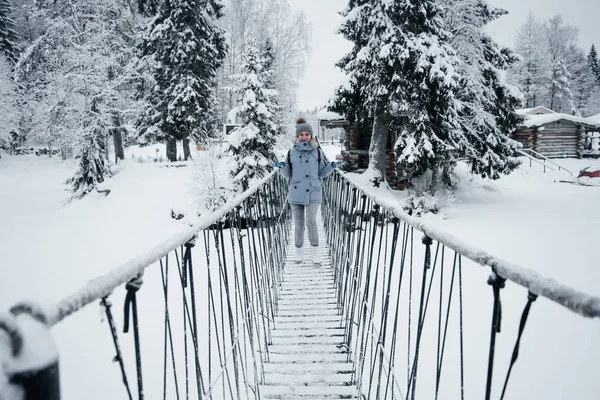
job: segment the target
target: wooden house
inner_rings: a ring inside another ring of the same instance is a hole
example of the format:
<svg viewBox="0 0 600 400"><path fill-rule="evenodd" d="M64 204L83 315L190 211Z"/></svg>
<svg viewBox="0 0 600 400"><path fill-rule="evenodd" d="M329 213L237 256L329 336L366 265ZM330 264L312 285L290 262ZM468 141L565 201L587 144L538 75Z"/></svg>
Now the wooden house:
<svg viewBox="0 0 600 400"><path fill-rule="evenodd" d="M372 125L365 127L361 127L356 124L350 124L344 116L322 109L317 114L318 125L320 130L340 127L344 129L345 133L342 140L342 145L343 149L340 156L343 161L347 163L344 169L351 172L363 172L368 168L369 160L369 151L372 133ZM394 150L394 146L397 138L397 133L395 129L390 129L388 136L386 147L386 179L391 188L404 189L406 182L406 174L396 170L396 154Z"/></svg>
<svg viewBox="0 0 600 400"><path fill-rule="evenodd" d="M520 125L515 131L510 134L511 138L521 143L524 148L531 149L549 158L563 158L572 157L581 158L583 154L586 131L595 129L595 125L589 119L561 113L557 113L544 107L536 107L534 108L517 110L518 113L524 117L524 121Z"/></svg>

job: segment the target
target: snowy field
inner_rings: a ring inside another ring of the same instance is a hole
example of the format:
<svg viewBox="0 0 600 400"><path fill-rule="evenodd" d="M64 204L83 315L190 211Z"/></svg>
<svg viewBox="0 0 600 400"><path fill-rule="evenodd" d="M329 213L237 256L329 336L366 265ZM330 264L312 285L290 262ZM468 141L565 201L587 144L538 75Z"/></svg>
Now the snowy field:
<svg viewBox="0 0 600 400"><path fill-rule="evenodd" d="M79 201L66 204L69 194L62 183L72 173L74 166L60 162L58 158L1 155L0 164L0 295L0 309L5 310L15 302L24 299L34 299L44 304L51 304L74 292L89 280L110 270L158 244L183 229L186 225L171 218L171 209L193 209L191 190L194 168L190 163L180 163L178 169L153 161L154 149L128 151L127 160L106 186L112 190L109 195L94 193ZM500 258L534 270L589 294L600 296L600 278L598 242L600 229L600 188L555 182L571 177L565 172L542 172L541 166L525 164L511 176L494 182L472 177L462 168L458 169L459 188L442 199L443 209L440 214L426 217L430 223ZM101 320L99 306L93 305L61 322L53 331L61 356L63 399L96 398L125 398L117 365L110 362L114 351L108 328ZM595 399L600 391L599 371L600 347L597 342L600 332L600 321L570 315L559 306L554 307L555 314L536 314L534 304L528 327L539 321L561 321L546 335L524 338L556 348L546 358L525 364L527 350L522 349L521 359L516 363L531 366L525 371L517 368L513 374L531 374L532 380L543 381L546 364L558 364L565 370L564 381L553 398ZM590 164L590 160L558 160L558 162L575 173ZM339 150L331 145L325 149L331 160ZM122 288L114 301L118 310L122 303ZM533 392L524 395L527 399L539 397ZM141 163L131 160L132 156L148 161ZM406 193L393 194L399 201ZM202 152L193 154L197 160L202 157ZM134 381L132 370L129 382Z"/></svg>

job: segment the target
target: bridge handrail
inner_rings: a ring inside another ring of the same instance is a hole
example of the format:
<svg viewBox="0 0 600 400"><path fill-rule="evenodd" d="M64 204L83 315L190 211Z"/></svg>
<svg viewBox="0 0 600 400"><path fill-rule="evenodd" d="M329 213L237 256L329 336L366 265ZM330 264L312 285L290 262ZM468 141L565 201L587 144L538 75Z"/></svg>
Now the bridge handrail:
<svg viewBox="0 0 600 400"><path fill-rule="evenodd" d="M590 295L570 287L550 278L545 277L535 271L501 259L475 247L440 229L430 225L423 220L409 215L395 204L385 199L369 194L369 188L352 179L351 174L341 171L337 171L350 185L363 192L368 197L384 209L390 212L396 217L435 240L452 249L463 256L479 264L491 267L496 274L526 288L534 294L547 298L583 316L600 318L600 297Z"/></svg>
<svg viewBox="0 0 600 400"><path fill-rule="evenodd" d="M145 268L158 261L172 251L194 239L197 233L207 228L225 216L232 210L253 194L276 174L275 170L256 183L243 193L227 202L219 209L211 213L202 215L193 226L187 228L143 254L115 268L111 271L90 281L80 289L46 309L49 326L53 326L69 315L77 311L92 302L107 296L115 289L140 275Z"/></svg>
<svg viewBox="0 0 600 400"><path fill-rule="evenodd" d="M546 167L554 171L556 171L555 169L545 165L545 161L547 161L552 164L556 166L560 169L564 170L573 176L573 174L571 171L555 162L550 159L542 154L532 149L527 148L523 148L525 149L517 150L518 153L523 155L538 163L542 164ZM545 160L544 162L541 162L537 159L526 153L526 151L527 151L534 154L539 157Z"/></svg>

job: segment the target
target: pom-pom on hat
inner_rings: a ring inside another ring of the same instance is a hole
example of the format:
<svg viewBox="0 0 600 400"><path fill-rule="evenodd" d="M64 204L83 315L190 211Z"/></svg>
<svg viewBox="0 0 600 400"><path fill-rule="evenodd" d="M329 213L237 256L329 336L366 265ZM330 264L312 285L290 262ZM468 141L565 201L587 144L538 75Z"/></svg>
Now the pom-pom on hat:
<svg viewBox="0 0 600 400"><path fill-rule="evenodd" d="M312 126L306 122L306 120L302 117L300 117L296 119L296 136L298 137L301 132L309 132L311 136L311 138L314 137L313 132Z"/></svg>

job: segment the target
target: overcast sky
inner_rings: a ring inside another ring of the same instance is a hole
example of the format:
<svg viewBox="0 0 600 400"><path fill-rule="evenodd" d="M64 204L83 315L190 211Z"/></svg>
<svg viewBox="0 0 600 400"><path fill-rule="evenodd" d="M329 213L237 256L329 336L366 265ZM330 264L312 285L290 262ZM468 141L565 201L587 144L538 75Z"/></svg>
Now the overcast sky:
<svg viewBox="0 0 600 400"><path fill-rule="evenodd" d="M289 0L292 7L303 10L312 26L312 38L310 58L304 75L300 82L298 104L301 109L311 109L325 104L342 78L340 71L335 67L335 63L349 50L350 46L345 40L335 33L340 24L341 18L337 13L347 5L348 0ZM580 29L580 44L587 52L593 43L600 48L600 0L487 0L492 4L505 9L510 13L489 26L489 30L500 44L513 47L516 32L530 11L540 19L544 19L560 13L566 22Z"/></svg>

